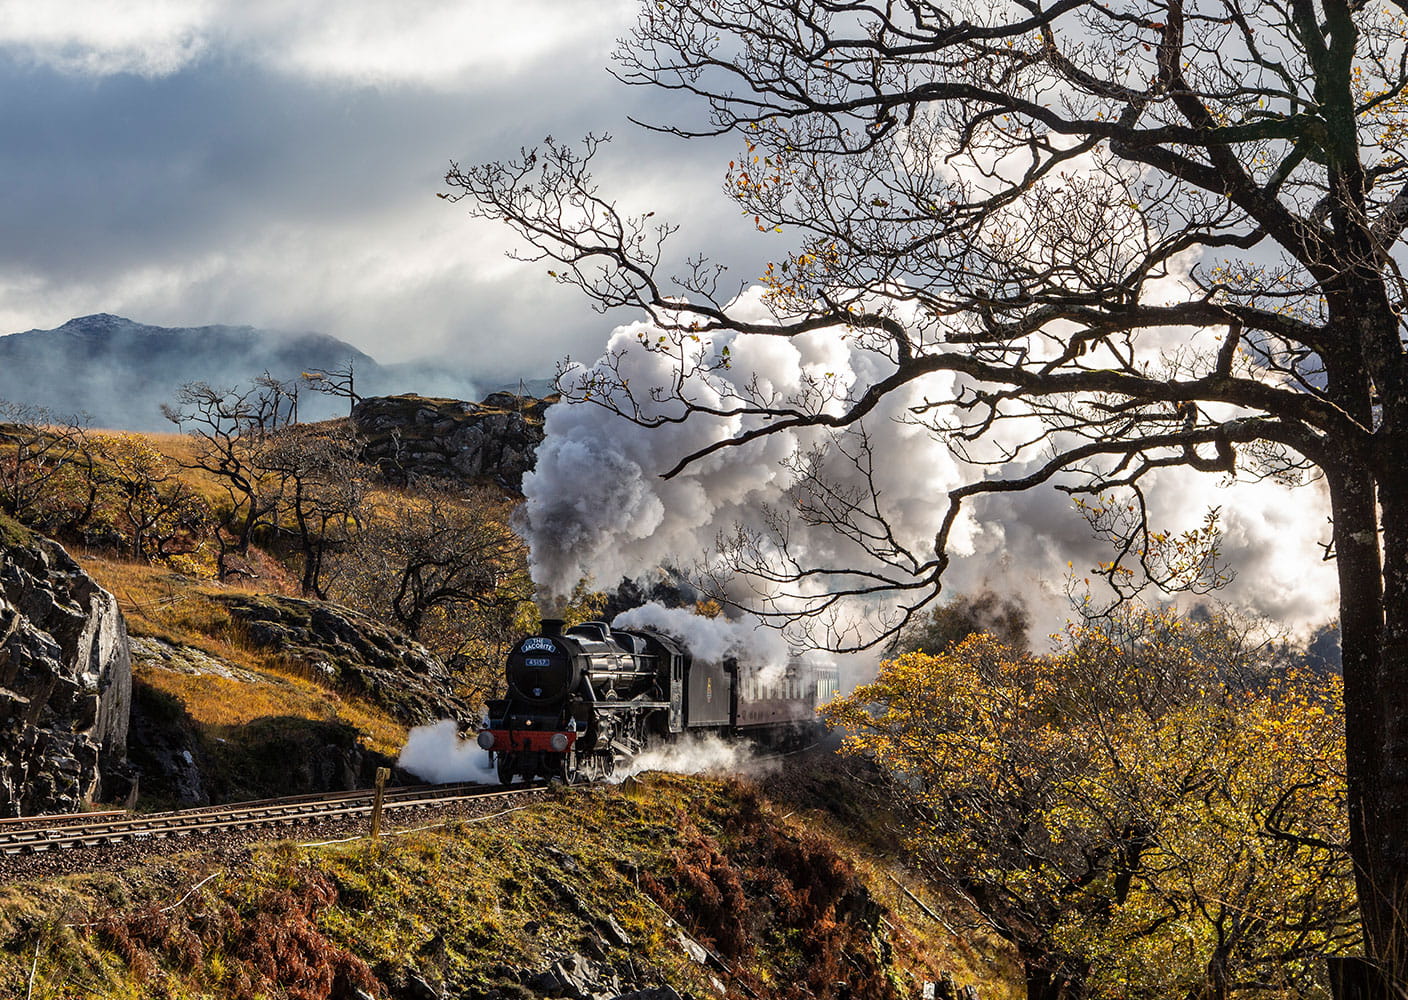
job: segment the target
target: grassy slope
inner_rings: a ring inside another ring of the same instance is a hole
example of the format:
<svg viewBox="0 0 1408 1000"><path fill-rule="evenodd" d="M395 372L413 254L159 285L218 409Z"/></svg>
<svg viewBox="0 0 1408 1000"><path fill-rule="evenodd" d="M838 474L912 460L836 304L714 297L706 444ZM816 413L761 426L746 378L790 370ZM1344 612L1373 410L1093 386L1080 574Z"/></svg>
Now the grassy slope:
<svg viewBox="0 0 1408 1000"><path fill-rule="evenodd" d="M842 996L835 983L847 982L857 996L914 996L919 982L946 968L989 998L1017 997L1011 969L999 949L965 944L903 897L890 877L904 874L876 859L868 846L818 829L815 815L776 802L745 783L654 775L624 788L597 788L557 796L527 809L478 823L325 847L270 846L257 851L245 870L216 870L164 861L118 875L74 877L48 885L0 889L0 996L23 996L37 954L33 999L150 997L295 998L336 995L339 984L356 983L381 998L416 974L458 996L478 996L495 987L516 998L540 994L514 986L518 970L544 971L556 957L576 952L650 982L664 981L700 996L716 996L709 977L725 981L729 997ZM677 939L679 926L724 957L732 974L694 964ZM603 941L599 925L611 915L632 938L628 949ZM188 897L191 884L214 876Z"/></svg>
<svg viewBox="0 0 1408 1000"><path fill-rule="evenodd" d="M377 706L331 689L298 664L246 643L228 612L210 597L218 591L238 590L298 596L297 581L275 559L256 549L248 560L258 579L246 586L235 580L222 583L183 576L164 566L138 562L105 550L70 547L71 554L107 589L117 595L132 635L153 637L199 650L255 676L253 681L183 673L148 664L137 665L135 680L160 699L181 705L212 743L228 744L234 730L258 720L288 720L288 724L339 725L354 728L367 748L393 755L405 741L406 729ZM181 480L217 509L229 502L219 479L202 470L187 468L197 460L199 444L191 435L94 431L142 439L165 455ZM27 530L8 520L0 524L0 543L13 534L17 540L28 536ZM305 425L307 431L336 430L345 420ZM374 506L389 502L387 497L377 497Z"/></svg>
<svg viewBox="0 0 1408 1000"><path fill-rule="evenodd" d="M193 580L164 568L80 549L74 553L86 570L118 597L132 635L153 637L200 650L258 678L252 682L138 666L135 677L140 682L180 702L198 725L224 731L263 718L281 717L347 724L360 732L367 747L394 754L404 742L406 729L375 706L327 689L285 659L247 643L226 609L210 597L216 585ZM226 583L221 590L239 589Z"/></svg>

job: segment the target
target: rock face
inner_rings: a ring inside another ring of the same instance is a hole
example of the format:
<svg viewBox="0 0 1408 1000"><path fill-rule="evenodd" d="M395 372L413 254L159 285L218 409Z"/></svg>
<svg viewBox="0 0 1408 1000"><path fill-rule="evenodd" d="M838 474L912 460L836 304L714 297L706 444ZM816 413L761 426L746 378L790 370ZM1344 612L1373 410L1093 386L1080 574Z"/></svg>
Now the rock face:
<svg viewBox="0 0 1408 1000"><path fill-rule="evenodd" d="M115 598L87 576L60 546L0 518L0 816L76 811L85 803L125 795L129 779L125 760L132 691L131 662L126 627Z"/></svg>
<svg viewBox="0 0 1408 1000"><path fill-rule="evenodd" d="M328 603L270 595L227 594L219 598L256 647L274 650L305 667L310 677L334 689L347 692L373 702L407 725L420 725L447 718L470 719L469 704L455 693L455 681L445 665L422 645L406 639L369 618L351 610Z"/></svg>
<svg viewBox="0 0 1408 1000"><path fill-rule="evenodd" d="M453 480L490 479L515 493L521 493L523 475L533 467L537 448L544 438L543 414L556 398L541 399L496 392L478 403L404 395L365 399L354 408L351 420L356 433L366 441L363 459L378 466L386 477L398 481L419 477Z"/></svg>

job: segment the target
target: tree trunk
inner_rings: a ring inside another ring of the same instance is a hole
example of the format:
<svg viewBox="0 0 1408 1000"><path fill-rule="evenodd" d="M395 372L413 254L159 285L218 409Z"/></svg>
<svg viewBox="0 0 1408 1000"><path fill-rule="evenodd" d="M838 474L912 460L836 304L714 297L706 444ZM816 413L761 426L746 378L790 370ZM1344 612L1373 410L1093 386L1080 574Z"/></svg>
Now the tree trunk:
<svg viewBox="0 0 1408 1000"><path fill-rule="evenodd" d="M1340 618L1343 661L1350 842L1368 954L1393 976L1402 968L1405 931L1401 901L1408 871L1408 841L1402 824L1408 815L1408 742L1404 722L1408 657L1408 483L1381 483L1378 492L1370 471L1339 469L1328 472L1334 523L1335 550L1340 589ZM1382 502L1385 565L1380 563L1378 502Z"/></svg>
<svg viewBox="0 0 1408 1000"><path fill-rule="evenodd" d="M1408 435L1385 421L1384 474L1380 477L1378 495L1382 519L1383 583L1383 628L1372 702L1377 752L1364 773L1373 776L1366 788L1362 818L1365 825L1367 869L1358 888L1369 952L1398 983L1408 980L1408 856ZM1354 730L1347 713L1347 738ZM1346 702L1350 698L1346 673Z"/></svg>
<svg viewBox="0 0 1408 1000"><path fill-rule="evenodd" d="M1340 593L1350 843L1367 956L1390 980L1406 978L1403 890L1408 886L1408 842L1403 825L1408 818L1408 734L1404 717L1408 694L1408 508L1408 393L1397 319L1380 276L1355 267L1356 262L1370 260L1372 247L1354 218L1338 218L1336 229L1360 244L1326 294L1336 336L1325 354L1328 396L1362 427L1373 428L1372 452L1335 456L1322 463L1331 493L1334 544Z"/></svg>

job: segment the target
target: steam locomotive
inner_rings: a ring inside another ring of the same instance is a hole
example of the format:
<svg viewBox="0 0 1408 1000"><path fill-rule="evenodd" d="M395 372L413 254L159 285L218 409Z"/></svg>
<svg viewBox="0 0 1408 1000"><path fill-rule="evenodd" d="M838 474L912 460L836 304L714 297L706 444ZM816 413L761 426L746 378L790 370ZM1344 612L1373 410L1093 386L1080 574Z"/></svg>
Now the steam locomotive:
<svg viewBox="0 0 1408 1000"><path fill-rule="evenodd" d="M564 629L562 620L544 620L542 633L520 640L506 660L507 697L488 701L486 720L477 737L478 745L492 753L500 781L507 784L516 776L574 781L607 778L621 764L652 746L691 733L707 733L774 744L792 740L816 725L815 708L838 691L836 669L795 663L769 669L726 659L717 663L694 657L682 642L651 628L613 628L602 622L588 622Z"/></svg>

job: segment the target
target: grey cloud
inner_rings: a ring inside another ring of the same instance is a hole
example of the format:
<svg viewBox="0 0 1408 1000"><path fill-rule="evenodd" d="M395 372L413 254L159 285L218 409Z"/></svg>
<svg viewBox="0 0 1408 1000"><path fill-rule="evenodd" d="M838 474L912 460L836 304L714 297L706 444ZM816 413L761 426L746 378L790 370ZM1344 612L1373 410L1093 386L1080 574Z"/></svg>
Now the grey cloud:
<svg viewBox="0 0 1408 1000"><path fill-rule="evenodd" d="M551 133L571 142L579 131L612 131L620 137L603 158L603 186L640 210L655 210L686 225L676 242L676 261L699 249L732 262L740 285L759 274L766 255L783 253L781 240L759 241L719 192L719 179L733 145L726 140L702 148L630 127L625 116L661 117L661 95L616 84L597 61L553 58L459 94L413 87L350 87L286 76L227 55L206 59L166 77L114 76L92 79L0 62L0 86L19 98L0 105L0 124L8 138L0 158L12 194L0 202L0 331L55 326L74 315L108 310L159 324L248 323L265 327L318 329L354 343L383 360L474 354L490 376L543 375L564 355L594 352L605 331L625 317L599 318L569 291L554 287L539 267L503 265L508 230L474 230L464 209L434 200L449 160L470 163L509 155Z"/></svg>

